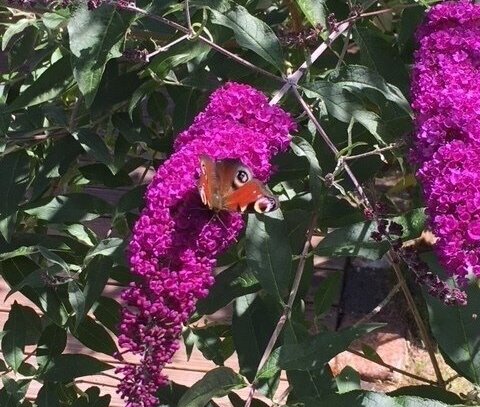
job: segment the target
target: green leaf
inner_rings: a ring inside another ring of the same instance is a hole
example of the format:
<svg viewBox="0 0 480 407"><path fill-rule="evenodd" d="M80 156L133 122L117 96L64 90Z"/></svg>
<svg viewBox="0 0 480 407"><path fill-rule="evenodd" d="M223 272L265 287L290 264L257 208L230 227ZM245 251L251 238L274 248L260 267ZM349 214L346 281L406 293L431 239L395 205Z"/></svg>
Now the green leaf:
<svg viewBox="0 0 480 407"><path fill-rule="evenodd" d="M0 189L2 192L2 199L0 199L0 217L4 217L13 213L24 198L24 195L28 184L30 171L30 161L27 154L23 149L16 152L2 156L0 160Z"/></svg>
<svg viewBox="0 0 480 407"><path fill-rule="evenodd" d="M168 385L158 389L157 394L159 402L162 407L177 407L180 399L188 388L189 387L171 381Z"/></svg>
<svg viewBox="0 0 480 407"><path fill-rule="evenodd" d="M122 239L118 238L108 238L101 241L94 247L89 251L85 257L84 262L86 264L90 261L97 256L104 256L110 258L114 263L120 262L124 252L126 242Z"/></svg>
<svg viewBox="0 0 480 407"><path fill-rule="evenodd" d="M236 39L239 45L243 47L251 50L281 71L284 63L282 50L278 39L271 28L263 21L253 16L241 5L234 4L228 11L222 12L212 9L212 23L224 26L233 30Z"/></svg>
<svg viewBox="0 0 480 407"><path fill-rule="evenodd" d="M86 128L82 128L77 132L71 135L80 143L83 148L87 153L92 155L96 160L101 162L107 165L107 166L111 166L113 163L112 157L109 150L99 135L95 132L91 130Z"/></svg>
<svg viewBox="0 0 480 407"><path fill-rule="evenodd" d="M338 387L338 390L340 394L349 392L355 390L361 390L361 382L359 373L356 370L349 366L346 366L335 379Z"/></svg>
<svg viewBox="0 0 480 407"><path fill-rule="evenodd" d="M281 301L288 291L291 275L292 256L287 233L283 219L282 213L278 211L263 215L249 214L246 232L246 258L249 269L253 272L264 289L276 298Z"/></svg>
<svg viewBox="0 0 480 407"><path fill-rule="evenodd" d="M21 305L15 301L10 310L8 319L5 323L3 330L5 334L2 339L2 353L6 362L16 372L23 361L23 352L26 345L31 345L36 344L41 332L41 325L40 318L32 308Z"/></svg>
<svg viewBox="0 0 480 407"><path fill-rule="evenodd" d="M263 298L258 295L250 294L236 299L234 306L234 310L232 322L232 332L239 363L240 367L240 373L246 377L249 381L253 381L256 374L257 368L278 320L279 310L267 298Z"/></svg>
<svg viewBox="0 0 480 407"><path fill-rule="evenodd" d="M197 311L202 314L212 314L227 305L236 298L258 291L261 288L256 277L248 268L245 261L240 261L222 272L216 276L216 280L207 297L198 301L197 306Z"/></svg>
<svg viewBox="0 0 480 407"><path fill-rule="evenodd" d="M378 73L388 82L400 88L404 93L408 92L409 86L409 78L405 65L400 57L395 51L395 49L385 35L384 35L376 29L364 27L358 25L354 25L353 32L353 38L360 48L361 64L367 66Z"/></svg>
<svg viewBox="0 0 480 407"><path fill-rule="evenodd" d="M42 18L44 25L48 28L52 30L58 29L61 25L65 25L68 21L68 18L70 14L69 10L63 9L58 9L50 12L43 13Z"/></svg>
<svg viewBox="0 0 480 407"><path fill-rule="evenodd" d="M310 338L306 341L298 344L288 344L281 347L279 363L281 368L287 370L309 370L321 368L323 366L336 355L347 349L351 342L372 331L380 328L384 324L367 324L361 326L349 328L338 332L324 332Z"/></svg>
<svg viewBox="0 0 480 407"><path fill-rule="evenodd" d="M468 302L466 306L448 306L439 300L426 293L424 295L428 308L430 326L434 336L442 352L448 356L447 361L459 374L465 377L472 382L478 384L480 383L480 337L478 333L480 332L480 321L477 316L480 305L480 290L479 286L475 284L471 284L466 290L468 297ZM430 269L436 274L442 276L444 274L438 262L432 254L424 255L423 259L428 263Z"/></svg>
<svg viewBox="0 0 480 407"><path fill-rule="evenodd" d="M321 178L322 172L320 165L317 158L316 153L312 146L304 139L300 137L293 137L291 144L292 151L298 156L306 157L309 163L309 179L310 189L315 205L315 209L319 209L322 199L323 182Z"/></svg>
<svg viewBox="0 0 480 407"><path fill-rule="evenodd" d="M66 346L67 339L67 335L66 331L62 328L55 324L49 324L43 331L39 340L38 345L36 351L37 362L41 367L45 367L53 357L60 355L64 350Z"/></svg>
<svg viewBox="0 0 480 407"><path fill-rule="evenodd" d="M88 389L78 398L73 402L72 407L109 407L111 400L111 395L107 394L103 396L100 396L100 390L97 386L93 386Z"/></svg>
<svg viewBox="0 0 480 407"><path fill-rule="evenodd" d="M315 315L319 316L323 314L328 311L336 299L339 293L341 287L342 279L342 274L337 271L331 273L323 280L321 282L317 290L314 295L314 307Z"/></svg>
<svg viewBox="0 0 480 407"><path fill-rule="evenodd" d="M113 366L110 365L90 356L81 354L64 354L55 356L40 377L45 380L63 382L68 382L78 377L93 375L106 370L113 369Z"/></svg>
<svg viewBox="0 0 480 407"><path fill-rule="evenodd" d="M388 393L389 396L412 396L435 400L443 402L449 405L461 404L463 401L461 397L454 393L438 387L429 385L416 385L410 386L401 387L393 391Z"/></svg>
<svg viewBox="0 0 480 407"><path fill-rule="evenodd" d="M73 84L72 69L69 54L61 58L51 65L27 88L16 98L8 108L9 111L13 111L30 106L32 106L52 100L56 98L68 89Z"/></svg>
<svg viewBox="0 0 480 407"><path fill-rule="evenodd" d="M320 98L325 103L328 113L340 121L346 123L350 123L353 119L358 122L370 132L379 142L384 144L388 141L392 139L387 130L379 115L373 111L367 110L354 95L346 91L344 87L338 84L321 80L303 85L305 91L305 95L310 98Z"/></svg>
<svg viewBox="0 0 480 407"><path fill-rule="evenodd" d="M189 389L182 396L178 403L178 407L203 407L214 397L223 397L233 390L245 387L245 381L231 369L226 367L219 367L207 372L204 377L197 382Z"/></svg>
<svg viewBox="0 0 480 407"><path fill-rule="evenodd" d="M73 309L75 313L75 327L77 327L83 319L86 313L85 310L85 296L83 293L82 289L76 281L70 281L68 284L68 300Z"/></svg>
<svg viewBox="0 0 480 407"><path fill-rule="evenodd" d="M187 345L195 345L200 351L205 359L211 360L217 365L223 365L226 359L231 356L234 351L233 344L231 340L230 326L214 325L216 326L211 326L188 329L188 335L185 341ZM222 337L227 337L223 340L222 342Z"/></svg>
<svg viewBox="0 0 480 407"><path fill-rule="evenodd" d="M25 18L17 21L13 24L9 25L5 31L2 36L2 51L5 51L11 39L16 35L20 33L26 29L26 28L35 23L35 19L29 19Z"/></svg>
<svg viewBox="0 0 480 407"><path fill-rule="evenodd" d="M109 278L113 263L111 259L102 255L94 256L83 272L85 275L85 286L84 290L85 300L85 306L84 313L86 314L101 295Z"/></svg>
<svg viewBox="0 0 480 407"><path fill-rule="evenodd" d="M329 80L352 91L357 90L371 89L381 93L386 99L395 103L406 112L410 115L412 114L409 102L398 87L395 86L386 82L384 78L376 72L367 67L359 65L348 65L343 67L338 71L333 71L329 78Z"/></svg>
<svg viewBox="0 0 480 407"><path fill-rule="evenodd" d="M322 405L340 407L425 407L447 407L448 405L442 402L422 398L413 396L407 396L391 397L384 394L366 391L360 391L356 390L340 395L336 394L320 399L311 399L310 402L305 403L305 407L317 407L318 405ZM458 407L464 407L461 405L455 405Z"/></svg>
<svg viewBox="0 0 480 407"><path fill-rule="evenodd" d="M76 223L91 220L103 215L111 212L111 206L105 201L97 197L84 193L74 193L66 195L60 195L53 197L49 197L27 205L23 208L26 213L30 215L35 216L39 219L47 221L51 223Z"/></svg>
<svg viewBox="0 0 480 407"><path fill-rule="evenodd" d="M74 140L72 136L68 135L54 142L49 146L43 159L39 165L38 172L36 175L32 185L33 191L32 201L35 201L48 187L53 179L64 175L72 165L76 163L77 158L83 151L80 145Z"/></svg>
<svg viewBox="0 0 480 407"><path fill-rule="evenodd" d="M107 62L111 59L120 57L126 32L129 26L129 19L125 18L113 7L104 5L94 10L88 10L85 2L81 3L68 23L68 29L74 76L78 84L80 90L84 96L86 105L90 106L95 97Z"/></svg>
<svg viewBox="0 0 480 407"><path fill-rule="evenodd" d="M100 322L111 331L117 335L118 331L118 327L120 323L120 316L122 307L118 302L111 298L105 297L101 297L97 300L97 304L93 313L97 320Z"/></svg>
<svg viewBox="0 0 480 407"><path fill-rule="evenodd" d="M118 351L117 347L111 336L104 327L96 322L90 316L86 316L83 320L72 333L80 342L91 350L113 356L114 353Z"/></svg>
<svg viewBox="0 0 480 407"><path fill-rule="evenodd" d="M305 16L312 26L316 28L317 26L326 27L327 19L329 12L326 5L326 0L296 0L297 4L302 11Z"/></svg>
<svg viewBox="0 0 480 407"><path fill-rule="evenodd" d="M368 259L377 260L383 256L390 248L389 244L385 241L380 242L374 241L371 237L372 232L376 231L377 227L376 223L372 221L367 221L358 223L345 227L337 229L327 234L315 249L315 253L319 255L338 256L360 256ZM392 218L391 221L398 223L403 227L403 232L402 239L408 240L419 236L425 227L425 216L423 208L419 208L411 211L404 215Z"/></svg>
<svg viewBox="0 0 480 407"><path fill-rule="evenodd" d="M37 396L36 403L37 407L61 407L60 401L59 388L58 390L59 385L51 382L46 382L39 391Z"/></svg>
<svg viewBox="0 0 480 407"><path fill-rule="evenodd" d="M32 380L28 379L23 379L15 380L7 376L3 376L2 379L3 388L10 397L10 402L12 401L19 402L24 399L29 386ZM0 397L0 404L2 407L6 405L1 402L3 401L0 395Z"/></svg>

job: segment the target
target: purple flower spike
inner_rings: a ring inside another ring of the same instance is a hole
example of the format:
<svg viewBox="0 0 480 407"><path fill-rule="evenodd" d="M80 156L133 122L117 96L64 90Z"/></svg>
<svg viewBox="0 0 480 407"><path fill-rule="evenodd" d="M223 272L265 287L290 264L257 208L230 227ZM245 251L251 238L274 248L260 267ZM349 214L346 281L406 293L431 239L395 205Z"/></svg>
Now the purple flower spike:
<svg viewBox="0 0 480 407"><path fill-rule="evenodd" d="M197 300L206 297L214 279L212 272L216 262L216 256L234 243L244 225L242 217L239 213L219 212L220 220L203 206L196 186L199 169L199 156L204 153L218 159L237 158L250 167L257 178L265 182L274 171L270 161L274 155L288 148L290 139L289 134L296 127L290 116L279 107L269 105L266 97L258 91L248 86L235 83L230 83L213 93L206 109L197 116L190 128L179 135L174 144L175 152L157 171L146 193L146 205L135 225L129 248L130 269L139 278L121 295L126 304L120 327L119 345L128 351L141 357L140 365L125 365L117 370L125 376L117 389L130 407L153 407L159 403L155 395L158 388L167 384L169 380L161 371L171 360L179 345L178 341L184 325L194 311Z"/></svg>
<svg viewBox="0 0 480 407"><path fill-rule="evenodd" d="M480 7L468 1L442 3L432 8L417 34L420 47L416 53L412 87L413 105L416 115L416 130L412 159L418 166L417 176L422 184L432 231L438 238L435 248L441 263L447 272L456 278L460 285L465 285L468 275L480 276L480 169L479 165L480 159Z"/></svg>

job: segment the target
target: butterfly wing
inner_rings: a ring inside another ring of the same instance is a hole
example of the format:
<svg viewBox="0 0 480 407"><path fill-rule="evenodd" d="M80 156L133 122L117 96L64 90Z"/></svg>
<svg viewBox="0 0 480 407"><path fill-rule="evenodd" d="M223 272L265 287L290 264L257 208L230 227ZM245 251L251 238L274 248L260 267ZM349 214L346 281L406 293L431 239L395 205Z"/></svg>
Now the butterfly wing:
<svg viewBox="0 0 480 407"><path fill-rule="evenodd" d="M213 209L217 203L216 195L217 184L216 165L214 160L210 157L206 155L200 155L200 177L198 183L198 187L201 199L203 204L209 207L209 209Z"/></svg>
<svg viewBox="0 0 480 407"><path fill-rule="evenodd" d="M223 203L223 209L230 211L237 211L244 212L247 210L253 210L259 213L269 212L275 210L279 205L277 198L266 188L262 182L257 179L252 179L226 196Z"/></svg>

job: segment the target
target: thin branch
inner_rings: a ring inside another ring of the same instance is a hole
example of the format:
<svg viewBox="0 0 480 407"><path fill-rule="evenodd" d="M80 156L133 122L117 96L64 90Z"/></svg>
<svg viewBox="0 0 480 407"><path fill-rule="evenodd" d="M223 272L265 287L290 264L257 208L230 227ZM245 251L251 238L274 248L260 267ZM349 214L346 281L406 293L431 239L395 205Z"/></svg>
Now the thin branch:
<svg viewBox="0 0 480 407"><path fill-rule="evenodd" d="M396 149L400 147L400 144L394 143L395 144L391 144L388 146L380 148L367 152L355 155L347 156L343 156L339 158L343 160L343 161L352 160L369 156L376 155L381 155L382 152L388 151Z"/></svg>
<svg viewBox="0 0 480 407"><path fill-rule="evenodd" d="M194 37L204 43L209 45L210 47L243 65L248 67L253 70L279 82L285 83L285 79L278 76L262 68L258 67L252 63L229 51L218 45L209 39L201 35ZM151 13L132 4L122 4L121 9L142 14L150 18L160 22L186 34L189 35L190 33L189 29L169 19ZM117 3L110 0L109 3L118 7L119 7Z"/></svg>
<svg viewBox="0 0 480 407"><path fill-rule="evenodd" d="M279 336L285 324L290 317L293 306L299 287L305 266L305 262L311 246L311 241L315 227L317 223L317 213L313 213L309 226L307 235L300 259L298 265L295 276L289 296L288 301L271 337L268 343L257 369L257 372L260 371L267 361L273 350ZM252 401L256 391L256 385L254 381L250 386L250 391L244 407L249 407Z"/></svg>
<svg viewBox="0 0 480 407"><path fill-rule="evenodd" d="M347 31L344 41L344 44L340 55L338 59L337 66L336 64L335 70L338 70L344 61L344 59L350 40L352 28L352 26L350 26Z"/></svg>
<svg viewBox="0 0 480 407"><path fill-rule="evenodd" d="M426 378L417 375L401 369L386 363L380 360L373 360L368 357L361 352L350 348L348 348L347 351L355 355L363 358L371 362L379 365L401 374L408 377L427 383L431 385L436 385L436 382Z"/></svg>
<svg viewBox="0 0 480 407"><path fill-rule="evenodd" d="M317 47L311 55L308 61L306 61L293 73L287 77L287 81L283 87L277 92L270 102L271 105L277 104L290 89L298 84L298 82L308 68L310 66L328 49L329 45L346 31L350 27L351 23L350 21L340 24L319 47Z"/></svg>
<svg viewBox="0 0 480 407"><path fill-rule="evenodd" d="M159 47L158 49L149 54L145 57L146 61L146 62L150 62L151 59L159 53L167 51L171 47L189 38L189 34L186 34L176 39L164 46Z"/></svg>
<svg viewBox="0 0 480 407"><path fill-rule="evenodd" d="M406 281L396 260L393 256L391 250L386 254L396 275L409 307L412 313L417 326L418 326L420 335L423 341L430 358L437 380L437 385L445 388L445 383L437 360L435 354L433 344L429 335L425 324L416 306L412 295L407 285Z"/></svg>
<svg viewBox="0 0 480 407"><path fill-rule="evenodd" d="M189 36L194 34L193 28L192 26L190 13L189 4L189 0L185 0L185 12L187 24L189 32Z"/></svg>

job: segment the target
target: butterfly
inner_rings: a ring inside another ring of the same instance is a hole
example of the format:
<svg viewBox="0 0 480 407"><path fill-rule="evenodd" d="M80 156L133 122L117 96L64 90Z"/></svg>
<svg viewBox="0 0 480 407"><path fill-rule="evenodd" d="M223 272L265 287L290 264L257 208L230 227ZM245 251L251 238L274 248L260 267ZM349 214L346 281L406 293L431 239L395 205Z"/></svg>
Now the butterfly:
<svg viewBox="0 0 480 407"><path fill-rule="evenodd" d="M200 177L198 183L198 187L201 199L204 205L216 212L222 211L239 212L244 212L248 210L253 210L259 213L263 213L273 211L279 207L279 203L277 199L260 180L254 178L253 174L250 168L237 159L214 159L207 155L200 155Z"/></svg>

